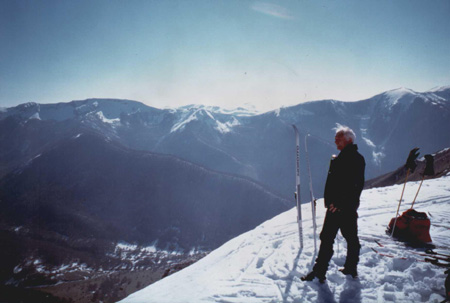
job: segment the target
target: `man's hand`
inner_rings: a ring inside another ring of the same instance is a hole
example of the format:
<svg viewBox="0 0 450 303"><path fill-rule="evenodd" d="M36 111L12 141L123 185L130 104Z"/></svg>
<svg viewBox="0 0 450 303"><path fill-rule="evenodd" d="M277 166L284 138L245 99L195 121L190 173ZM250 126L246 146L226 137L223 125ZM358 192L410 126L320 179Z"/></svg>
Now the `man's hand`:
<svg viewBox="0 0 450 303"><path fill-rule="evenodd" d="M328 208L329 211L333 213L338 212L341 210L337 208L332 204L330 204Z"/></svg>

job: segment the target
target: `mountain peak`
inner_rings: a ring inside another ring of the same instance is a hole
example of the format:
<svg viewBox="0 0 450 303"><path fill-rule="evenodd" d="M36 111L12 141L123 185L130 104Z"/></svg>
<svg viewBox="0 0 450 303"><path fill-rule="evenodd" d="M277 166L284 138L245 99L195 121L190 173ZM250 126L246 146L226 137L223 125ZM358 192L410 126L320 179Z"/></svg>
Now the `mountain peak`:
<svg viewBox="0 0 450 303"><path fill-rule="evenodd" d="M173 110L180 111L197 111L201 109L205 110L213 114L229 115L238 116L252 116L256 115L260 113L253 105L249 104L245 104L241 106L234 108L227 108L219 106L204 105L198 104L191 104L189 105L181 106L177 108L172 108Z"/></svg>
<svg viewBox="0 0 450 303"><path fill-rule="evenodd" d="M450 90L450 85L445 85L447 86L437 86L427 91L428 92L439 92L447 90Z"/></svg>
<svg viewBox="0 0 450 303"><path fill-rule="evenodd" d="M380 96L381 96L384 102L387 107L391 108L397 104L400 100L404 100L411 101L414 99L413 97L418 95L418 93L408 88L402 87L387 91L379 95Z"/></svg>
<svg viewBox="0 0 450 303"><path fill-rule="evenodd" d="M401 96L407 94L412 94L416 95L418 93L413 90L405 87L401 87L394 89L384 92L383 94L391 96Z"/></svg>

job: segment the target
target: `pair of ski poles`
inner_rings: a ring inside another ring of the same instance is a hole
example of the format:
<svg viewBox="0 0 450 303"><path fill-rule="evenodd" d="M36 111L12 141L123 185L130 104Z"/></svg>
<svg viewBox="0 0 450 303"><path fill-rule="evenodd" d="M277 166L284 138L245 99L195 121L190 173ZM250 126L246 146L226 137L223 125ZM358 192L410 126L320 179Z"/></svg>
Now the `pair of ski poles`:
<svg viewBox="0 0 450 303"><path fill-rule="evenodd" d="M407 167L407 173L405 179L404 184L399 202L395 218L394 223L392 227L391 237L394 235L395 229L402 200L406 185L410 172L414 172L417 165L415 162L420 153L418 152L419 148L415 148L410 151L405 167ZM410 209L412 209L414 205L426 175L434 175L434 157L431 155L425 155L426 165L421 182L415 196Z"/></svg>

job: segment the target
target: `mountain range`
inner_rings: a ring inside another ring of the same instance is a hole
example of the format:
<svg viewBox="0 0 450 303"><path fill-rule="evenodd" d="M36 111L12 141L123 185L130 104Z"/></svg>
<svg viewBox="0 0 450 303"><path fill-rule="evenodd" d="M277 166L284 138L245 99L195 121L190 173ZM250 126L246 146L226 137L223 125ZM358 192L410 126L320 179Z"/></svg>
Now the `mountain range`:
<svg viewBox="0 0 450 303"><path fill-rule="evenodd" d="M394 89L357 102L345 102L333 100L313 101L260 114L240 108L226 111L218 107L194 105L171 109L160 109L149 107L139 102L126 100L92 99L55 104L43 104L29 103L1 110L0 115L1 143L5 148L0 155L0 176L40 153L42 149L56 142L61 138L75 135L83 129L88 129L132 149L173 155L214 170L248 177L263 184L285 198L291 199L295 180L295 144L292 123L297 126L302 136L301 153L301 166L306 168L305 147L303 143L307 140L314 192L317 197L321 196L330 156L337 151L333 143L336 124L347 125L355 131L360 152L366 157L366 178L372 178L391 171L405 161L410 149L417 146L425 153L432 153L450 146L450 133L444 130L450 129L450 85L420 93L404 88ZM307 169L302 169L302 200L307 203L309 190Z"/></svg>
<svg viewBox="0 0 450 303"><path fill-rule="evenodd" d="M0 239L2 243L0 280L13 285L35 285L62 282L61 277L46 281L46 273L56 272L55 267L74 262L94 272L101 268L113 269L128 268L131 254L122 254L118 248L123 243L132 243L140 247L153 246L158 250L203 253L250 229L295 205L293 192L295 187L295 140L292 125L296 125L301 135L301 195L303 203L309 201L309 163L315 197L321 196L331 154L338 152L333 142L336 125L348 125L356 132L359 149L366 159L366 179L373 178L402 166L410 149L417 146L424 153L433 153L450 145L450 103L450 85L421 93L403 88L385 92L365 100L350 102L331 100L314 101L263 113L243 108L228 110L217 107L193 105L170 109L157 109L132 100L94 99L54 104L28 103L9 108L0 108ZM137 249L135 258L144 258Z"/></svg>

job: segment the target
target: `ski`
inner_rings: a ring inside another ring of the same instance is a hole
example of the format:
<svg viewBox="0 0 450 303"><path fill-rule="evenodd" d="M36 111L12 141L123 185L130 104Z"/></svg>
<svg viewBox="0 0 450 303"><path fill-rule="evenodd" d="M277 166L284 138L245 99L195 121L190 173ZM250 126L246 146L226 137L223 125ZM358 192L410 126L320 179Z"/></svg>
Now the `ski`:
<svg viewBox="0 0 450 303"><path fill-rule="evenodd" d="M450 268L450 263L446 262L444 262L437 260L433 258L425 258L425 262L428 262L434 265L445 268Z"/></svg>
<svg viewBox="0 0 450 303"><path fill-rule="evenodd" d="M309 137L309 134L305 136L305 153L307 162L309 178L309 182L311 199L312 220L313 224L313 228L314 246L314 250L316 253L317 249L317 242L316 238L317 238L316 232L317 228L316 221L316 199L314 198L312 182L312 177L310 164L309 157L307 142L307 138Z"/></svg>
<svg viewBox="0 0 450 303"><path fill-rule="evenodd" d="M435 250L430 249L426 249L425 251L427 254L434 255L442 256L447 258L450 259L450 255L446 254L439 253L434 251Z"/></svg>
<svg viewBox="0 0 450 303"><path fill-rule="evenodd" d="M299 230L300 249L303 249L303 237L302 220L301 209L300 188L300 161L299 163L300 157L300 142L299 133L297 127L294 125L292 125L294 129L296 137L296 192L297 214L297 218Z"/></svg>
<svg viewBox="0 0 450 303"><path fill-rule="evenodd" d="M375 242L378 246L383 247L385 246L381 243L382 240L386 240L390 242L392 242L396 245L408 248L408 247L416 249L420 248L424 249L424 253L432 255L439 255L445 257L449 257L450 259L450 255L446 254L439 253L435 251L431 248L444 250L448 251L449 249L448 247L432 244L426 244L422 246L417 245L417 243L410 243L401 241L386 237L381 239L382 238L377 238L365 236L360 236L358 237L362 240Z"/></svg>
<svg viewBox="0 0 450 303"><path fill-rule="evenodd" d="M441 256L436 253L435 254L424 252L426 253L414 252L416 251L411 251L413 254L422 256L426 257L430 257L438 260L450 262L450 256L447 257Z"/></svg>
<svg viewBox="0 0 450 303"><path fill-rule="evenodd" d="M436 260L437 261L450 262L450 255L449 255L438 253L430 249L426 249L424 252L420 252L412 250L407 250L408 253L418 256L424 257L430 259ZM386 247L381 243L379 239L362 236L360 238L363 240L368 241L372 241L382 248L391 249ZM375 250L375 249L371 248L372 250L378 252L376 253L382 254L382 253Z"/></svg>
<svg viewBox="0 0 450 303"><path fill-rule="evenodd" d="M396 256L392 254L386 253L381 252L371 247L371 250L378 254L379 255L384 257L388 257L394 259L409 260L413 260L417 262L423 262L430 263L439 267L446 268L450 268L450 263L444 262L441 261L433 258L417 259L419 258L410 257L406 257Z"/></svg>

